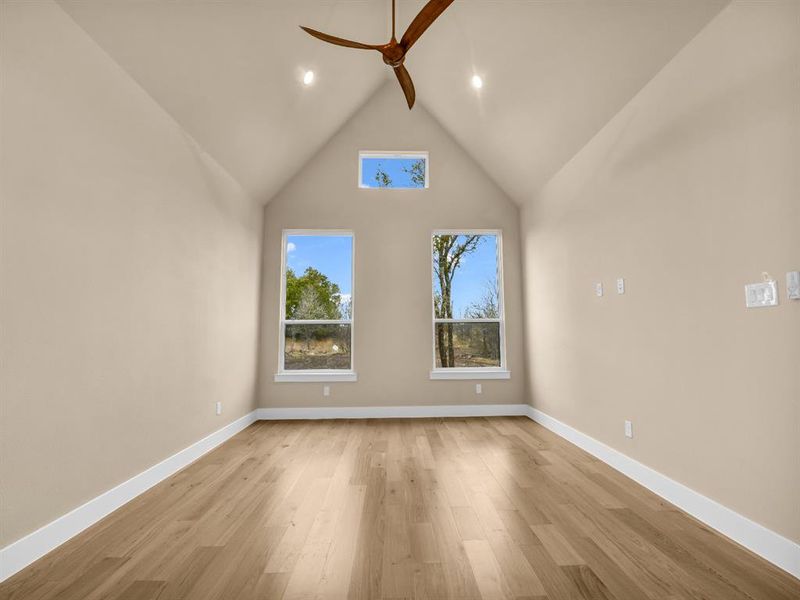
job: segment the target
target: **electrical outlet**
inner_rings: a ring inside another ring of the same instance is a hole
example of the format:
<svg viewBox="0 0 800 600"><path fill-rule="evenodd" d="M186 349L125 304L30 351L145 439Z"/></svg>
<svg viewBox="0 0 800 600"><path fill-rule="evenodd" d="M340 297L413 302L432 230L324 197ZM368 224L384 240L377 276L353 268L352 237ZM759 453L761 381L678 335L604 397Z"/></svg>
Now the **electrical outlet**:
<svg viewBox="0 0 800 600"><path fill-rule="evenodd" d="M617 288L617 293L620 294L624 294L625 292L625 282L624 278L618 278L616 282Z"/></svg>
<svg viewBox="0 0 800 600"><path fill-rule="evenodd" d="M221 415L222 413L222 402L216 402L215 411L216 411L216 415Z"/></svg>
<svg viewBox="0 0 800 600"><path fill-rule="evenodd" d="M628 439L633 437L632 426L632 422L628 420L625 420L624 425L624 431L625 435Z"/></svg>
<svg viewBox="0 0 800 600"><path fill-rule="evenodd" d="M603 286L602 282L596 282L594 285L595 294L598 298L603 296Z"/></svg>
<svg viewBox="0 0 800 600"><path fill-rule="evenodd" d="M330 386L328 385L324 385L323 388L323 396L327 397L330 396Z"/></svg>
<svg viewBox="0 0 800 600"><path fill-rule="evenodd" d="M482 394L482 384L479 383L475 385L475 393L479 395Z"/></svg>

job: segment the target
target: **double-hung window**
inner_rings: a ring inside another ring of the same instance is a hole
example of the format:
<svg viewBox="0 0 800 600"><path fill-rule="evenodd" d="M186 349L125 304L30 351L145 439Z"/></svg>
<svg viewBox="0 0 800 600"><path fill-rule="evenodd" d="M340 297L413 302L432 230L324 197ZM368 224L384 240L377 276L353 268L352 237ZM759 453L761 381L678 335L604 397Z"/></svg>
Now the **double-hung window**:
<svg viewBox="0 0 800 600"><path fill-rule="evenodd" d="M458 230L454 231L435 231L432 237L433 333L433 367L430 375L432 379L509 379L510 374L506 367L502 267L502 245L501 232L494 230Z"/></svg>
<svg viewBox="0 0 800 600"><path fill-rule="evenodd" d="M356 381L353 365L353 272L354 238L352 232L335 230L285 230L283 236L281 287L279 368L275 381Z"/></svg>

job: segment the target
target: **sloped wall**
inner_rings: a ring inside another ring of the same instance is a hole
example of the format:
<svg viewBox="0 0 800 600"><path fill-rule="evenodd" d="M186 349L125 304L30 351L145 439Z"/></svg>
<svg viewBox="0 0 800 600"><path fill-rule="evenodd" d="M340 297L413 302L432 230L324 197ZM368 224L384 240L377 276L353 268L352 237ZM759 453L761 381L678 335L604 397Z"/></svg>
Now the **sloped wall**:
<svg viewBox="0 0 800 600"><path fill-rule="evenodd" d="M232 180L202 154L165 113L52 2L2 2L0 86L0 282L0 370L0 479L2 483L0 547L12 542L254 409L261 214ZM224 401L224 415L215 417L214 402Z"/></svg>
<svg viewBox="0 0 800 600"><path fill-rule="evenodd" d="M800 541L800 302L785 300L785 272L800 269L800 89L797 84L800 61L800 4L792 1L733 2L669 63L522 211L528 375L533 406L793 540ZM781 306L747 311L742 286L761 279L762 271L769 271L780 283ZM634 439L623 437L623 420L633 420ZM605 283L605 296L596 298L592 287L597 280ZM625 295L616 295L615 279L626 278Z"/></svg>
<svg viewBox="0 0 800 600"><path fill-rule="evenodd" d="M329 406L374 406L515 403L523 402L522 322L519 247L518 209L448 135L420 104L409 112L397 84L393 80L381 89L264 209L265 230L262 298L262 331L260 361L260 406L267 407ZM355 231L355 323L354 362L358 382L333 384L330 398L322 396L322 384L273 382L278 365L281 231L289 229L351 229ZM483 382L483 395L476 395L474 381L432 381L428 378L432 363L430 238L433 230L446 228L492 228L503 229L507 347L507 362L512 374L510 380ZM358 150L426 150L430 152L430 188L425 190L365 190L357 188Z"/></svg>

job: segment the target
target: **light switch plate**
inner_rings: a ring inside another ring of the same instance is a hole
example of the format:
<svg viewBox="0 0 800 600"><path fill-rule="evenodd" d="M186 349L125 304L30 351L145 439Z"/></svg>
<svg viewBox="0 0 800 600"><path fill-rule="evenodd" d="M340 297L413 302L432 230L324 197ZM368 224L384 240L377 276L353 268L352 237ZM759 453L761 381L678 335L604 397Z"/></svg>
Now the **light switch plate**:
<svg viewBox="0 0 800 600"><path fill-rule="evenodd" d="M745 285L746 305L747 308L778 306L777 285L774 280L764 281L764 282L749 284Z"/></svg>
<svg viewBox="0 0 800 600"><path fill-rule="evenodd" d="M792 272L787 272L786 277L787 295L787 299L800 300L800 271L794 271Z"/></svg>
<svg viewBox="0 0 800 600"><path fill-rule="evenodd" d="M624 294L625 292L625 282L624 278L618 278L616 283L617 285L617 293L620 294Z"/></svg>
<svg viewBox="0 0 800 600"><path fill-rule="evenodd" d="M595 282L594 287L595 293L597 297L602 297L603 295L603 286L602 282Z"/></svg>

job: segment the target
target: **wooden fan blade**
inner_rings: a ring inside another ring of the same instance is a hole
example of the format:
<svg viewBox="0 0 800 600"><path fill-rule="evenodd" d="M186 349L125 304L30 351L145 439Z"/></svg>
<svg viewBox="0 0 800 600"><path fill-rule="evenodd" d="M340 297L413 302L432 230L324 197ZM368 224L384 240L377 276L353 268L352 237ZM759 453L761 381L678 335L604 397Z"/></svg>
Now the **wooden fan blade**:
<svg viewBox="0 0 800 600"><path fill-rule="evenodd" d="M415 102L415 90L413 82L407 70L403 65L394 68L395 73L406 98L410 110Z"/></svg>
<svg viewBox="0 0 800 600"><path fill-rule="evenodd" d="M379 50L379 46L365 44L329 35L307 27L300 26L300 28L316 38L329 43L341 46L360 49Z"/></svg>
<svg viewBox="0 0 800 600"><path fill-rule="evenodd" d="M410 48L445 9L447 9L454 0L430 0L417 15L411 23L401 39L400 44L406 51Z"/></svg>

